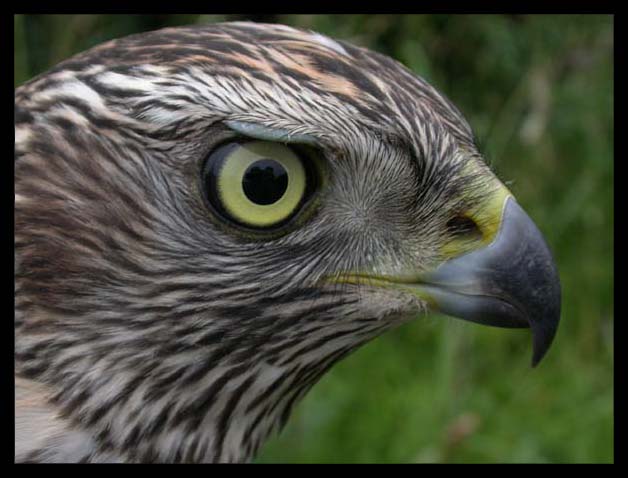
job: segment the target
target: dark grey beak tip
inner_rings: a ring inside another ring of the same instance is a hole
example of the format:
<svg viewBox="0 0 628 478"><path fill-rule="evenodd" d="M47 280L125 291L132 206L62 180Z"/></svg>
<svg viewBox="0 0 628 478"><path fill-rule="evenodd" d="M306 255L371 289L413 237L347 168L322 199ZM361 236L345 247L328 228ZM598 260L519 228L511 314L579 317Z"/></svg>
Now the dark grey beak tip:
<svg viewBox="0 0 628 478"><path fill-rule="evenodd" d="M510 242L511 272L508 282L509 286L504 287L506 293L515 304L525 304L526 317L533 336L533 349L532 366L536 367L549 349L553 341L560 321L561 305L561 288L558 271L550 250L543 236L534 223L513 199L509 199L504 216L504 233L512 235Z"/></svg>
<svg viewBox="0 0 628 478"><path fill-rule="evenodd" d="M561 290L558 270L545 239L530 217L520 207L512 197L505 206L502 233L510 237L501 238L508 251L510 271L502 270L503 287L502 292L523 310L532 333L532 366L536 367L552 345L560 320Z"/></svg>
<svg viewBox="0 0 628 478"><path fill-rule="evenodd" d="M558 322L556 320L555 325L550 325L547 329L543 329L538 323L531 326L533 337L533 348L532 367L536 367L547 353L555 337Z"/></svg>
<svg viewBox="0 0 628 478"><path fill-rule="evenodd" d="M530 326L533 337L533 350L532 367L536 367L546 354L554 340L559 324L561 312L561 289L557 270L552 262L553 275L552 273L547 281L547 286L548 290L543 294L545 298L542 309L543 313L535 320L530 320Z"/></svg>

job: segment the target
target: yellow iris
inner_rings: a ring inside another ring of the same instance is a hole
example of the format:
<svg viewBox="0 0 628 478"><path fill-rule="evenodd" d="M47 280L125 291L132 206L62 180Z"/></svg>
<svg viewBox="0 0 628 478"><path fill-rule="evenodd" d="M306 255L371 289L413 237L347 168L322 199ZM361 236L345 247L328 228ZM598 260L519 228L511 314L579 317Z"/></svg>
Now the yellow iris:
<svg viewBox="0 0 628 478"><path fill-rule="evenodd" d="M246 225L254 227L266 227L274 225L283 221L290 217L300 203L304 195L306 187L306 173L302 162L291 148L278 143L259 141L255 141L237 146L225 159L217 178L218 195L226 211L238 221ZM262 204L253 201L245 191L244 180L253 165L263 160L275 162L284 170L287 177L287 185L284 192L270 204Z"/></svg>

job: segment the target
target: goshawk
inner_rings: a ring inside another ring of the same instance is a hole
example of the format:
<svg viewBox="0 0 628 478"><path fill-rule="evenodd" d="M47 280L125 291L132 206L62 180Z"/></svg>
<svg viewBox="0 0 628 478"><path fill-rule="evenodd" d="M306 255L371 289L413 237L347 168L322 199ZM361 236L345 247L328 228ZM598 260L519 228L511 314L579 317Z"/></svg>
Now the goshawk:
<svg viewBox="0 0 628 478"><path fill-rule="evenodd" d="M15 91L15 285L16 461L210 462L250 460L270 433L284 425L294 405L333 364L383 332L430 310L489 325L532 328L535 364L550 346L560 316L560 287L554 261L538 229L482 159L470 127L456 107L423 80L391 58L317 34L280 25L230 23L155 31L106 43L63 62Z"/></svg>

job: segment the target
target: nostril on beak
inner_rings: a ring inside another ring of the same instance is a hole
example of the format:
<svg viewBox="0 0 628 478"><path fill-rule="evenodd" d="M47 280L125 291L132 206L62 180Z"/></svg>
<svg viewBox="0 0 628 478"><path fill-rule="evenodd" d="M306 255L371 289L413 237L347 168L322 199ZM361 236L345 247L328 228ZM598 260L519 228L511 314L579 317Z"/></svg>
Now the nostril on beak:
<svg viewBox="0 0 628 478"><path fill-rule="evenodd" d="M462 238L482 240L483 236L481 229L475 221L469 217L464 215L456 215L449 220L446 225L448 231L453 235Z"/></svg>

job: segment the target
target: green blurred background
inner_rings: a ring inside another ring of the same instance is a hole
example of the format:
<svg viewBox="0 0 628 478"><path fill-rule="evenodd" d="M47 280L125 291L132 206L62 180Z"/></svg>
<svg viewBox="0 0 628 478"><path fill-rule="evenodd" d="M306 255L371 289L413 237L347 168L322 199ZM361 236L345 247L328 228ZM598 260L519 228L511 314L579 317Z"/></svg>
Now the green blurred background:
<svg viewBox="0 0 628 478"><path fill-rule="evenodd" d="M245 19L281 23L311 29L388 54L427 79L459 107L474 128L488 160L543 231L556 256L563 286L562 321L552 349L537 369L530 369L531 347L529 331L487 328L439 316L424 317L376 339L336 366L299 405L283 433L269 442L256 461L265 462L614 462L613 387L613 319L614 315L613 234L613 16L581 16L311 15L19 15L15 17L15 86L75 53L114 37L169 26Z"/></svg>

